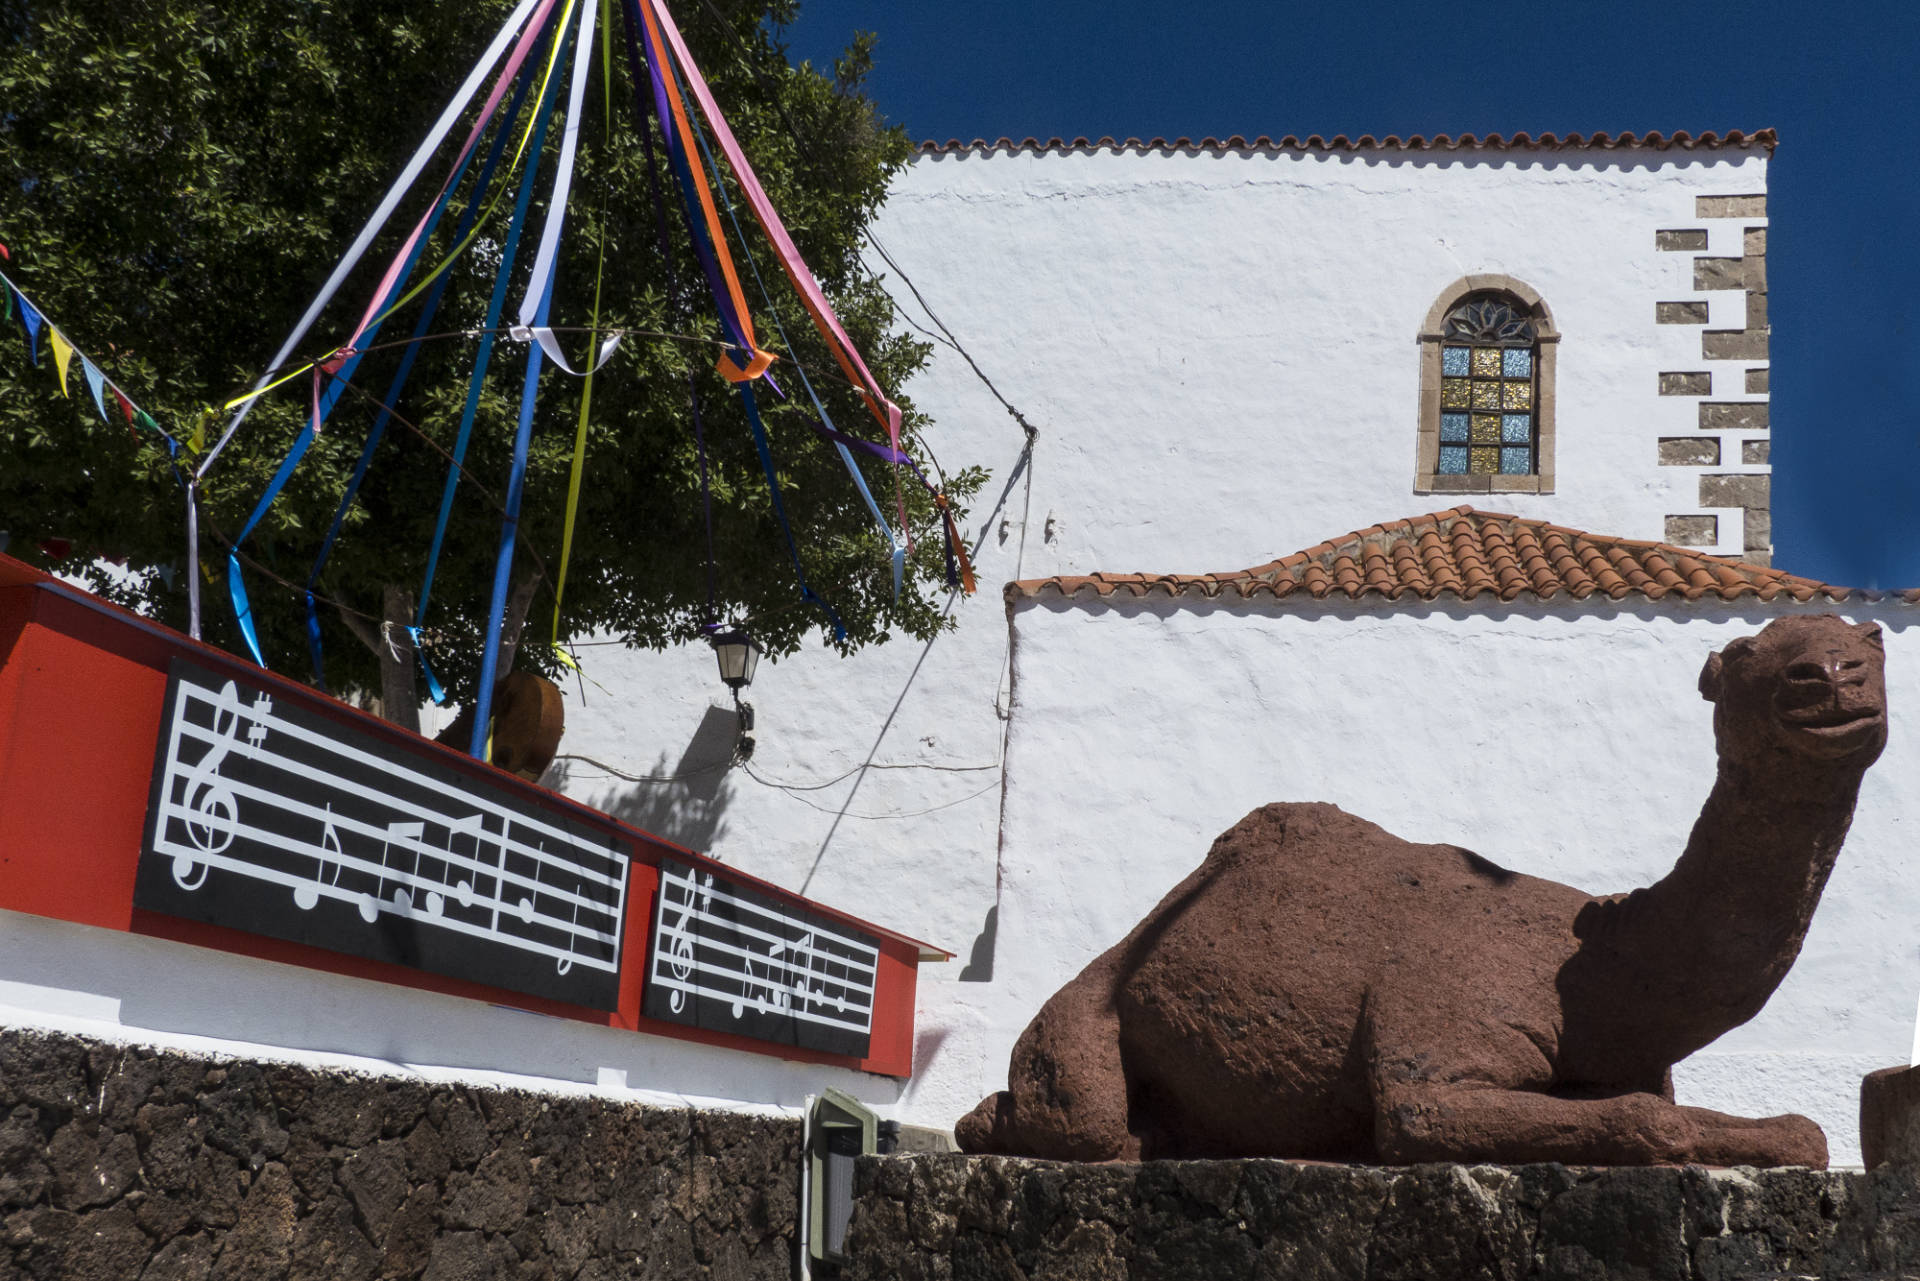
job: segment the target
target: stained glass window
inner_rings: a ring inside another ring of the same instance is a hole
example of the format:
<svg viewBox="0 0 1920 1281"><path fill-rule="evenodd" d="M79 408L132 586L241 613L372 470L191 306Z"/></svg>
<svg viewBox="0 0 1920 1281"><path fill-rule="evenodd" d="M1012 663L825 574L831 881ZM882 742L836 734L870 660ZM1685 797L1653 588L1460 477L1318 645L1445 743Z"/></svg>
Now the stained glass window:
<svg viewBox="0 0 1920 1281"><path fill-rule="evenodd" d="M1441 447L1438 460L1439 474L1533 474L1535 467L1538 439L1535 343L1538 336L1533 320L1504 293L1483 293L1467 297L1447 314L1443 329L1441 407Z"/></svg>

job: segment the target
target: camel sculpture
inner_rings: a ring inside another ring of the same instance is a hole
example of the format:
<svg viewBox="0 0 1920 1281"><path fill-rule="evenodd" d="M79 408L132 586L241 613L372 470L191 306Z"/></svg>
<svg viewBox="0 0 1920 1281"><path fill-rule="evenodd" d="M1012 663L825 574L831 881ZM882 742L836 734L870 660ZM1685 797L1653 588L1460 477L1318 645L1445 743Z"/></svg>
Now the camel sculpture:
<svg viewBox="0 0 1920 1281"><path fill-rule="evenodd" d="M1203 862L1126 936L1054 995L1022 1034L1012 1055L1008 1089L987 1098L956 1126L962 1150L1082 1160L1255 1155L1404 1164L1429 1161L1826 1166L1826 1137L1812 1120L1792 1114L1752 1120L1674 1104L1670 1066L1756 1015L1791 967L1847 831L1862 777L1887 739L1881 629L1828 616L1783 618L1707 659L1698 687L1714 708L1719 774L1677 866L1654 886L1607 898L1501 868L1456 845L1414 845L1327 804L1272 804L1254 812L1218 839Z"/></svg>

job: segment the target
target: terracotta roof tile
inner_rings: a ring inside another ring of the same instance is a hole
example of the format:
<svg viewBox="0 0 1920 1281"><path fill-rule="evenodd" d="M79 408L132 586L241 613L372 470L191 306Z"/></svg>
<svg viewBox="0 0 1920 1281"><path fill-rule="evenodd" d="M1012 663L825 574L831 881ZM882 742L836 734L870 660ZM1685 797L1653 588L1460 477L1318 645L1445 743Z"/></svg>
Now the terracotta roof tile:
<svg viewBox="0 0 1920 1281"><path fill-rule="evenodd" d="M1147 597L1280 599L1292 596L1434 600L1446 594L1462 599L1552 599L1564 593L1578 601L1598 592L1616 601L1635 594L1650 599L1716 599L1877 600L1881 595L1831 585L1768 568L1658 543L1594 534L1533 519L1460 507L1406 520L1386 522L1240 572L1198 575L1096 574L1027 580L1007 584L1006 599L1129 599ZM1898 594L1903 601L1920 605L1920 588Z"/></svg>
<svg viewBox="0 0 1920 1281"><path fill-rule="evenodd" d="M1748 132L1734 129L1721 135L1709 130L1694 136L1686 131L1633 133L1543 133L1432 135L1335 137L1287 135L1275 140L1263 134L1250 140L1238 134L1227 138L1127 138L1019 139L923 141L917 150L922 154L978 153L1068 153L1106 150L1166 153L1298 151L1307 153L1373 151L1550 151L1644 149L1659 150L1772 149L1778 144L1775 130L1769 128Z"/></svg>

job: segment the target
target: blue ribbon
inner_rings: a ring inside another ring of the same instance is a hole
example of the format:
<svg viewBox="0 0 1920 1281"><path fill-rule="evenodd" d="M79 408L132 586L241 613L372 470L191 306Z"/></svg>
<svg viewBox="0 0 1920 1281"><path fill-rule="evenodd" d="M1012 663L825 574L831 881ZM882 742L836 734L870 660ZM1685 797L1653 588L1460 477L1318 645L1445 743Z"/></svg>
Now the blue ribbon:
<svg viewBox="0 0 1920 1281"><path fill-rule="evenodd" d="M398 368L379 410L308 578L306 595L309 639L316 684L325 690L320 631L313 591L366 474L412 368L453 274L448 270L435 279ZM454 232L455 244L464 238L478 218L496 168L533 80L537 61L530 59L502 118L486 160ZM426 243L441 212L436 208L420 243ZM434 683L429 670L428 681Z"/></svg>
<svg viewBox="0 0 1920 1281"><path fill-rule="evenodd" d="M266 666L241 572L238 550L276 500L343 393L365 353L364 346L348 355L335 370L328 370L329 382L319 395L317 409L305 425L234 541L228 557L229 590L242 636L258 665ZM388 293L380 299L381 307L398 297L426 248L428 240L474 157L469 152L454 176L439 195L429 215L427 230L420 236ZM361 343L370 343L384 323L384 316L361 335ZM308 591L308 624L312 646L312 633L319 625Z"/></svg>
<svg viewBox="0 0 1920 1281"><path fill-rule="evenodd" d="M538 382L544 353L540 343L530 343L505 504L500 547L497 554L490 611L476 698L470 754L485 762L491 730L491 700L498 664L500 637L510 582ZM550 274L536 310L535 324L547 324L554 280Z"/></svg>
<svg viewBox="0 0 1920 1281"><path fill-rule="evenodd" d="M436 571L493 349L518 247L532 196L552 110L558 100L561 78L555 76L539 108L534 135L491 296L449 468L413 621L416 628L424 625ZM564 31L557 38L568 39Z"/></svg>

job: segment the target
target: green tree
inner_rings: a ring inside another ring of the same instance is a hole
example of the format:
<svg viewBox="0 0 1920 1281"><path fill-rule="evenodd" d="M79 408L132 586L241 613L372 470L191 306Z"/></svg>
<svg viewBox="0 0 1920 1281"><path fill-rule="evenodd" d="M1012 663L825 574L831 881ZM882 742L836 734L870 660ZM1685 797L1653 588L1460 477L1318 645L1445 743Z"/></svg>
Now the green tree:
<svg viewBox="0 0 1920 1281"><path fill-rule="evenodd" d="M511 7L509 0L226 0L0 0L0 163L14 178L0 202L0 240L13 250L7 270L65 332L175 434L190 434L203 409L250 386ZM802 604L739 401L712 370L717 323L669 186L663 186L671 268L657 252L657 212L614 5L614 129L603 137L599 59L594 62L552 323L586 326L602 249L606 263L601 323L687 337L626 340L595 381L586 472L560 634L601 630L653 647L691 638L708 618L708 554L687 380L697 386L710 459L716 605L722 617L750 616L753 633L775 655L828 637L823 614ZM861 36L832 70L789 64L777 33L796 11L792 0L687 0L675 12L735 131L806 256L883 385L895 389L925 360L925 346L888 333L888 298L859 260L858 242L909 148L860 92L872 42ZM161 439L98 420L76 366L68 400L57 391L43 333L38 370L19 341L0 342L0 521L12 554L91 577L99 589L179 627L186 615L182 492ZM375 624L419 585L476 342L457 336L428 342L318 587L330 686L379 690ZM937 512L909 477L909 510L919 540L897 603L884 544L834 451L806 430L807 401L784 363L785 401L760 393L808 581L841 612L849 647L938 630L945 586ZM287 489L243 548L261 641L271 666L307 676L303 584L400 353L371 354ZM477 670L526 348L503 339L495 353L427 619L428 654L456 696L470 695ZM226 550L301 427L309 390L302 379L262 400L203 482L204 636L240 647L223 577ZM515 578L533 599L527 635L546 639L580 384L549 369L536 420ZM752 223L746 243L795 349L843 431L880 434L820 343ZM446 147L298 353L311 360L345 338L395 248L445 175ZM481 324L511 192L453 274L435 331L456 332ZM863 465L875 495L890 512L894 479L870 458ZM778 349L772 320L740 258L765 345ZM425 262L447 247L463 194L457 194ZM379 341L404 340L415 316L408 308L389 321ZM520 664L553 671L546 645L521 646ZM956 500L980 485L972 473L946 478ZM549 184L541 177L528 228L531 243ZM126 574L103 574L98 559L125 560ZM924 419L900 397L912 436ZM52 559L46 539L66 539L71 551ZM586 336L562 336L577 362ZM520 253L517 301L533 252Z"/></svg>

